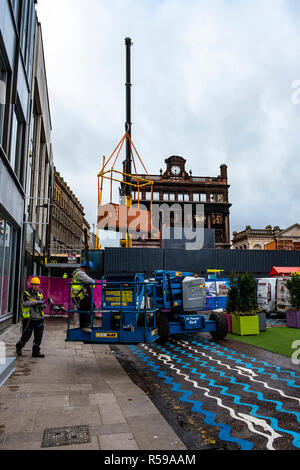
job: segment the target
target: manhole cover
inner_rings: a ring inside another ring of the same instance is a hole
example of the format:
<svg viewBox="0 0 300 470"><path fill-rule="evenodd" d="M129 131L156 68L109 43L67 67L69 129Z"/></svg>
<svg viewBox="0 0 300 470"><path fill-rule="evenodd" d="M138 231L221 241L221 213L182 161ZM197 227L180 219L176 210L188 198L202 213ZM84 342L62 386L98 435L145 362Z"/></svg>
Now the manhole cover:
<svg viewBox="0 0 300 470"><path fill-rule="evenodd" d="M89 433L87 425L83 425L79 426L74 426L58 428L48 429L45 430L43 435L42 448L49 447L63 446L75 444L83 444L89 442Z"/></svg>

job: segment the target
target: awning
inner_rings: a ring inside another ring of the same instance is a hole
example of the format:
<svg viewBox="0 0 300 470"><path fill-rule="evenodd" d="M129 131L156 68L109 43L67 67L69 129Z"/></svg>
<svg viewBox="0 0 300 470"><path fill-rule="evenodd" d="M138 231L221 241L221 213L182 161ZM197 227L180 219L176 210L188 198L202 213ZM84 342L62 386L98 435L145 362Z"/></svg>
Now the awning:
<svg viewBox="0 0 300 470"><path fill-rule="evenodd" d="M299 273L300 275L300 267L273 267L269 275L272 276L287 276L293 273Z"/></svg>

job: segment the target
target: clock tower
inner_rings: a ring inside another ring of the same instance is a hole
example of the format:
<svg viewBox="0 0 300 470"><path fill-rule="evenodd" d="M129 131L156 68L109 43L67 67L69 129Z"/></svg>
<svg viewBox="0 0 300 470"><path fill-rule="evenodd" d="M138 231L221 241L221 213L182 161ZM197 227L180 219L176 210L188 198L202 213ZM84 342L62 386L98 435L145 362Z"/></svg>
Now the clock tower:
<svg viewBox="0 0 300 470"><path fill-rule="evenodd" d="M167 166L165 173L163 174L163 178L178 178L185 179L189 176L188 175L185 170L185 167L186 161L183 157L172 155L174 156L172 156L165 160L165 162Z"/></svg>

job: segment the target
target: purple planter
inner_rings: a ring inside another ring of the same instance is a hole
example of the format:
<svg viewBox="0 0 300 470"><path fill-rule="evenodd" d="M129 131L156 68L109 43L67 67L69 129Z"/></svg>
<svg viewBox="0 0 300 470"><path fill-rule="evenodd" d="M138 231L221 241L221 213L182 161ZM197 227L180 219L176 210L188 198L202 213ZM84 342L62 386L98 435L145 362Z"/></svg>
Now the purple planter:
<svg viewBox="0 0 300 470"><path fill-rule="evenodd" d="M298 328L300 328L300 311L291 310L287 310L286 313L286 323L287 327Z"/></svg>
<svg viewBox="0 0 300 470"><path fill-rule="evenodd" d="M225 314L227 320L228 328L228 332L231 333L232 331L232 318L230 314Z"/></svg>

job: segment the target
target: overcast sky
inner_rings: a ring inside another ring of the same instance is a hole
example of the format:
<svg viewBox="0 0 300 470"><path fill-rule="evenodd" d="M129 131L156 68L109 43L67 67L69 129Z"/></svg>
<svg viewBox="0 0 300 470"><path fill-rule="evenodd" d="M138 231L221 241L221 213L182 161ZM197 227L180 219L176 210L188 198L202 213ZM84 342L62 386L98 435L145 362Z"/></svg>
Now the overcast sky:
<svg viewBox="0 0 300 470"><path fill-rule="evenodd" d="M39 0L37 10L42 27L53 129L52 138L55 165L83 205L90 225L96 224L97 198L97 177L103 155L109 156L124 133L125 111L125 37L132 38L133 126L132 137L148 171L155 174L165 167L164 160L173 154L183 156L195 176L219 176L220 164L227 164L230 187L231 217L231 234L250 225L254 228L265 228L268 224L285 228L299 221L300 165L300 94L294 86L300 86L300 0L84 0Z"/></svg>

